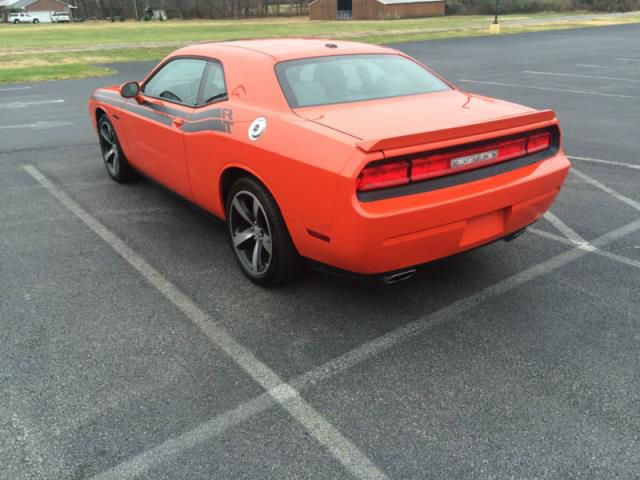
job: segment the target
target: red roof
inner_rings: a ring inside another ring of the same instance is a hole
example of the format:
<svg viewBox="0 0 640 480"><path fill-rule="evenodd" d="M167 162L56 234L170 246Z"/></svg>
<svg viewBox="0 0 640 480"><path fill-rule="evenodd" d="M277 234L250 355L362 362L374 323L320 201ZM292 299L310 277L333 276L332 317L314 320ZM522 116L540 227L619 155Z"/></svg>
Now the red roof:
<svg viewBox="0 0 640 480"><path fill-rule="evenodd" d="M355 54L390 53L391 49L379 46L352 42L313 38L279 38L277 39L255 39L194 45L181 49L180 54L197 54L206 56L215 55L215 51L221 48L240 48L260 54L270 56L276 61L280 61L292 59L332 55ZM326 45L337 45L332 47Z"/></svg>

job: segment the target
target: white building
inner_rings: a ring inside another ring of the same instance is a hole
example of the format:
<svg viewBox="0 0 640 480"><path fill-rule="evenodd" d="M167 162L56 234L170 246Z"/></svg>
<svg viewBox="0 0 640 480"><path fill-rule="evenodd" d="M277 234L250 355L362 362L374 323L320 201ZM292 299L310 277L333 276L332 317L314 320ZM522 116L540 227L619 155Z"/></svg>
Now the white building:
<svg viewBox="0 0 640 480"><path fill-rule="evenodd" d="M36 18L42 23L48 23L52 22L52 14L56 12L67 12L71 16L71 9L75 7L62 0L0 0L0 17L2 21L6 21L9 11L21 11L29 13L32 17Z"/></svg>

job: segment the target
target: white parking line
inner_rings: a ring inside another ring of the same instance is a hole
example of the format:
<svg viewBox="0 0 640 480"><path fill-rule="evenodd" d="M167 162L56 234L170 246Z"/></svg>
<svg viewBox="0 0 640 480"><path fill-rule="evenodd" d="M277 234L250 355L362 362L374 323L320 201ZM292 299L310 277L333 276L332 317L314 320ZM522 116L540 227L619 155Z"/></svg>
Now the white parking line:
<svg viewBox="0 0 640 480"><path fill-rule="evenodd" d="M620 201L626 204L639 211L640 211L640 202L634 200L624 195L623 195L580 171L574 168L569 171L579 177L586 182L600 189L609 194Z"/></svg>
<svg viewBox="0 0 640 480"><path fill-rule="evenodd" d="M344 436L307 402L303 400L298 391L285 382L265 364L256 358L253 353L237 342L221 325L216 322L163 275L153 267L99 221L92 216L70 197L57 187L33 166L28 165L23 168L64 206L77 217L135 269L168 300L172 303L240 367L270 394L272 398L305 428L313 438L326 448L349 472L359 479L386 479L386 475L349 440ZM96 477L102 479L114 479L135 478L139 473L139 469L135 464L125 463Z"/></svg>
<svg viewBox="0 0 640 480"><path fill-rule="evenodd" d="M276 405L273 399L267 392L257 397L240 405L236 408L223 413L179 436L168 440L162 444L132 458L107 471L95 476L90 480L135 480L154 466L169 462L174 457L218 435L260 413Z"/></svg>
<svg viewBox="0 0 640 480"><path fill-rule="evenodd" d="M518 88L557 92L562 93L582 94L583 95L597 96L632 99L640 99L640 96L635 96L618 94L614 94L591 91L566 89L562 89L549 87L544 87L527 85L504 83L498 82L462 79L458 80L462 82L480 84Z"/></svg>
<svg viewBox="0 0 640 480"><path fill-rule="evenodd" d="M640 261L632 259L600 249L594 247L591 252L603 257L608 258L632 267L640 268ZM574 243L562 237L561 236L532 227L527 230L532 233L543 238L549 239L567 245L571 245Z"/></svg>
<svg viewBox="0 0 640 480"><path fill-rule="evenodd" d="M598 65L588 64L575 64L573 65L577 67L588 68L594 68L599 69L606 68L606 67Z"/></svg>
<svg viewBox="0 0 640 480"><path fill-rule="evenodd" d="M640 268L640 261L632 259L601 249L597 249L593 252L600 256L611 259L629 266L631 266L636 268Z"/></svg>
<svg viewBox="0 0 640 480"><path fill-rule="evenodd" d="M26 102L22 102L0 103L0 108L12 109L19 108L24 108L30 106L50 104L57 104L66 102L64 99L54 99L52 100L43 100Z"/></svg>
<svg viewBox="0 0 640 480"><path fill-rule="evenodd" d="M5 92L16 91L27 90L32 88L28 86L24 86L22 87L16 87L0 88L0 92Z"/></svg>
<svg viewBox="0 0 640 480"><path fill-rule="evenodd" d="M543 230L541 230L535 227L528 227L527 232L533 233L538 236L552 240L566 245L575 246L575 243L565 237Z"/></svg>
<svg viewBox="0 0 640 480"><path fill-rule="evenodd" d="M587 248L592 248L587 241L554 214L550 211L547 211L543 217L552 224L556 228L571 242L576 245L581 245Z"/></svg>
<svg viewBox="0 0 640 480"><path fill-rule="evenodd" d="M636 59L637 58L617 58L617 60L622 61L640 62L640 58Z"/></svg>
<svg viewBox="0 0 640 480"><path fill-rule="evenodd" d="M615 254L605 250L597 249L593 252L600 256L611 259L624 264L630 266L637 268L640 268L640 261L639 261Z"/></svg>
<svg viewBox="0 0 640 480"><path fill-rule="evenodd" d="M603 80L620 81L627 82L640 83L640 80L636 79L630 79L614 77L600 76L587 75L579 74L561 73L549 72L536 71L524 70L523 73L541 75L549 76L566 77L578 78Z"/></svg>
<svg viewBox="0 0 640 480"><path fill-rule="evenodd" d="M42 130L47 129L73 125L73 122L59 121L36 121L38 122L28 124L14 125L0 125L0 130L28 129L38 130Z"/></svg>
<svg viewBox="0 0 640 480"><path fill-rule="evenodd" d="M569 156L571 160L583 161L587 162L598 163L607 165L618 166L632 169L636 170L640 170L640 164L633 164L620 162L597 159L585 157Z"/></svg>

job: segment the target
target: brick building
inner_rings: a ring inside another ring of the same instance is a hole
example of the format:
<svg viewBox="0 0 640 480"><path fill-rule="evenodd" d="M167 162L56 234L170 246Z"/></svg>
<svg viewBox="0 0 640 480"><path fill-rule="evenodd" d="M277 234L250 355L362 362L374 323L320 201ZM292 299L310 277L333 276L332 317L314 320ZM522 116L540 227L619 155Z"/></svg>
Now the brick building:
<svg viewBox="0 0 640 480"><path fill-rule="evenodd" d="M365 19L374 20L427 17L432 16L443 16L445 12L445 0L313 0L309 5L310 19L319 20L352 19L356 20Z"/></svg>

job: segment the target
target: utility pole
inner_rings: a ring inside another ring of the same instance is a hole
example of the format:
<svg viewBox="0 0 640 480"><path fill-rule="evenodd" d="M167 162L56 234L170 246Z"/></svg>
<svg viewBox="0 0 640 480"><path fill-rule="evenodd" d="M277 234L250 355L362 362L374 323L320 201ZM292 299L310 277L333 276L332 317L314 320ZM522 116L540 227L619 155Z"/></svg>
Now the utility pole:
<svg viewBox="0 0 640 480"><path fill-rule="evenodd" d="M495 3L495 13L494 24L498 25L499 5L499 0L496 0Z"/></svg>
<svg viewBox="0 0 640 480"><path fill-rule="evenodd" d="M133 0L133 6L135 14L135 17L136 21L139 21L139 17L137 7L137 0Z"/></svg>

